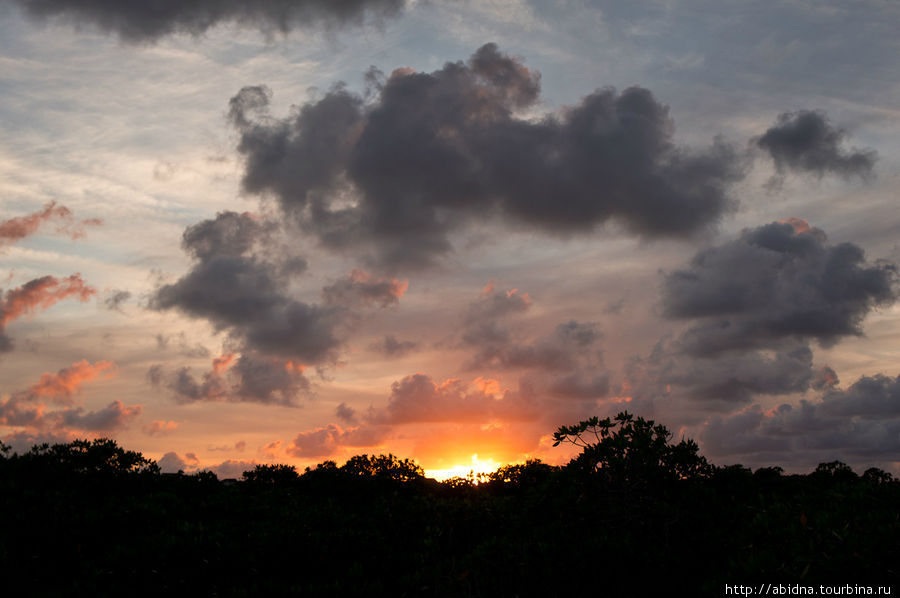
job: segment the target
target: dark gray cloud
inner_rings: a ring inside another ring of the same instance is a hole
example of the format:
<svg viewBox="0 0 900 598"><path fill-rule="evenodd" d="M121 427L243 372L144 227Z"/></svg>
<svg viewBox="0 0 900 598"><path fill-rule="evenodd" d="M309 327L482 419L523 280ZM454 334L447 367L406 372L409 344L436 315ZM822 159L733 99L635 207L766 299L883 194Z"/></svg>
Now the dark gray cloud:
<svg viewBox="0 0 900 598"><path fill-rule="evenodd" d="M198 464L198 460L193 453L187 453L184 458L180 457L176 452L168 452L163 455L157 463L162 473L176 473L180 471L191 473L197 469Z"/></svg>
<svg viewBox="0 0 900 598"><path fill-rule="evenodd" d="M836 373L826 366L814 366L812 342L828 348L847 336L862 336L862 321L875 308L891 305L897 298L897 266L886 262L868 262L862 249L852 243L830 244L823 232L796 218L743 231L738 239L697 252L688 268L666 274L662 283L661 312L666 319L688 321L690 326L674 339L663 339L649 356L631 362L628 373L634 397L649 401L665 397L702 401L705 407L728 411L750 403L757 395L782 395L832 387L838 383Z"/></svg>
<svg viewBox="0 0 900 598"><path fill-rule="evenodd" d="M405 0L255 0L251 2L236 0L155 0L151 2L122 2L115 0L8 0L17 5L29 16L38 20L51 20L80 26L87 25L118 36L128 42L153 42L166 35L181 33L199 35L221 23L233 23L255 28L266 33L286 33L292 30L315 27L334 28L345 25L377 21L398 15L405 7Z"/></svg>
<svg viewBox="0 0 900 598"><path fill-rule="evenodd" d="M825 365L816 370L810 383L810 387L815 390L820 391L833 388L839 384L839 379L837 373L829 366Z"/></svg>
<svg viewBox="0 0 900 598"><path fill-rule="evenodd" d="M265 227L248 214L222 212L215 218L190 227L184 232L183 247L196 259L193 268L177 282L158 288L149 305L156 309L177 309L191 316L207 319L220 330L226 330L241 347L288 359L299 359L308 363L318 363L333 360L340 342L336 330L344 307L331 305L323 307L307 304L294 299L288 293L289 278L285 277L279 264L252 252L256 243L264 233Z"/></svg>
<svg viewBox="0 0 900 598"><path fill-rule="evenodd" d="M821 407L822 412L830 416L841 417L851 417L858 416L872 418L900 418L900 376L892 378L883 374L877 374L873 376L863 376L848 388L844 390L833 388L829 389L823 396Z"/></svg>
<svg viewBox="0 0 900 598"><path fill-rule="evenodd" d="M781 395L806 391L815 375L812 350L804 343L774 343L766 350L738 350L697 356L682 351L678 343L662 342L650 356L632 361L627 368L627 376L632 387L631 394L638 399L651 402L661 399L686 399L703 404L706 410L729 411L749 403L758 395Z"/></svg>
<svg viewBox="0 0 900 598"><path fill-rule="evenodd" d="M140 414L143 408L139 405L127 406L117 399L104 408L96 411L87 411L80 407L71 408L53 413L60 419L61 426L93 431L109 431L123 427Z"/></svg>
<svg viewBox="0 0 900 598"><path fill-rule="evenodd" d="M754 463L788 461L800 465L814 465L820 462L839 460L852 463L874 464L895 461L900 447L900 379L879 374L872 376L864 376L845 390L833 388L827 391L816 401L802 401L796 406L785 404L767 412L756 405L732 416L712 418L700 435L706 454L742 459Z"/></svg>
<svg viewBox="0 0 900 598"><path fill-rule="evenodd" d="M398 340L395 336L388 334L381 338L374 341L369 345L369 349L379 353L388 358L398 358L406 356L418 347L419 343L407 340Z"/></svg>
<svg viewBox="0 0 900 598"><path fill-rule="evenodd" d="M711 354L734 349L766 348L774 341L789 339L815 340L824 346L831 346L842 337L862 335L861 321L874 308L891 305L897 298L897 266L886 262L867 263L864 251L852 243L829 244L822 231L810 227L805 221L794 219L788 222L776 222L745 231L736 240L701 251L693 259L687 269L677 270L665 276L662 292L662 308L664 317L697 322L678 340L683 350L696 355Z"/></svg>
<svg viewBox="0 0 900 598"><path fill-rule="evenodd" d="M824 112L818 111L800 110L779 115L776 123L761 136L753 141L757 146L769 153L780 176L789 171L814 174L821 177L826 174L834 174L847 178L854 176L865 177L871 175L877 156L875 151L870 149L861 150L857 149L846 150L841 147L846 136L846 131L832 125Z"/></svg>
<svg viewBox="0 0 900 598"><path fill-rule="evenodd" d="M667 110L648 90L636 87L619 92L611 88L599 89L570 109L529 121L516 114L537 107L540 97L540 74L486 43L466 62L449 63L431 74L399 69L377 85L377 96L370 102L339 85L286 119L275 119L267 113L270 93L265 87L247 87L231 100L231 119L242 135L238 149L246 159L243 186L247 192L274 196L286 212L294 215L329 248L365 250L379 264L390 269L429 265L453 249L448 235L468 220L494 218L553 234L589 233L610 220L646 237L687 235L711 226L734 205L727 193L732 183L743 177L743 162L732 148L719 140L702 149L683 148L674 144L674 123Z"/></svg>
<svg viewBox="0 0 900 598"><path fill-rule="evenodd" d="M162 386L169 389L177 401L185 403L209 401L247 402L288 406L298 406L301 399L310 395L312 385L303 372L304 368L293 363L246 353L236 359L232 353L213 360L213 368L195 377L190 367L183 367L170 372L157 364L148 370L148 380L155 386Z"/></svg>

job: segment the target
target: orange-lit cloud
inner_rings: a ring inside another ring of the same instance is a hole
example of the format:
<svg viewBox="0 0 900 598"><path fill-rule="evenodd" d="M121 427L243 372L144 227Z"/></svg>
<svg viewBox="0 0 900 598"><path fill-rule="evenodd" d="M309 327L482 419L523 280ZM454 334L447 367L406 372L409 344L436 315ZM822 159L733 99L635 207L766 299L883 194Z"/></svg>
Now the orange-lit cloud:
<svg viewBox="0 0 900 598"><path fill-rule="evenodd" d="M439 384L424 374L419 373L405 377L391 385L391 394L386 407L371 414L373 421L392 424L423 422L483 422L492 418L507 421L531 421L538 417L537 406L519 393L506 390L497 399L493 393L500 391L499 383L482 379L473 386L456 379L449 379Z"/></svg>
<svg viewBox="0 0 900 598"><path fill-rule="evenodd" d="M154 420L144 426L142 431L151 436L161 436L169 434L179 426L178 422L161 420Z"/></svg>
<svg viewBox="0 0 900 598"><path fill-rule="evenodd" d="M234 353L229 353L213 359L212 364L213 369L217 374L221 374L230 367L234 359Z"/></svg>
<svg viewBox="0 0 900 598"><path fill-rule="evenodd" d="M89 411L81 406L74 405L73 396L79 393L84 383L100 378L105 371L107 376L115 373L115 363L107 361L99 361L93 364L83 360L54 374L44 373L39 381L25 390L12 393L6 400L0 401L0 425L24 429L15 430L14 434L33 435L35 430L41 435L68 438L76 431L85 432L106 432L125 427L142 412L142 405L126 405L118 400L111 401L105 408ZM51 409L45 401L67 405L61 409Z"/></svg>
<svg viewBox="0 0 900 598"><path fill-rule="evenodd" d="M24 216L13 218L0 222L0 248L18 241L37 232L40 227L47 222L56 221L57 225L56 232L67 235L74 240L84 236L84 227L101 225L103 221L95 218L76 221L68 208L51 201L42 210Z"/></svg>
<svg viewBox="0 0 900 598"><path fill-rule="evenodd" d="M103 372L107 372L107 377L115 376L116 364L109 361L99 361L92 364L83 360L61 370L56 373L43 373L39 381L22 394L30 399L44 398L56 403L65 404L71 404L73 395L79 392L85 382L98 378Z"/></svg>
<svg viewBox="0 0 900 598"><path fill-rule="evenodd" d="M294 457L309 458L329 456L334 454L344 447L369 447L378 446L386 440L390 433L390 429L386 426L372 425L365 425L349 428L342 428L334 424L329 425L298 434L286 448L286 453Z"/></svg>
<svg viewBox="0 0 900 598"><path fill-rule="evenodd" d="M96 293L96 289L86 285L80 274L76 273L68 277L61 279L48 275L37 279L32 280L18 288L5 292L0 303L0 327L4 327L11 321L24 315L33 313L39 309L47 309L63 299L73 297L81 301L86 301Z"/></svg>

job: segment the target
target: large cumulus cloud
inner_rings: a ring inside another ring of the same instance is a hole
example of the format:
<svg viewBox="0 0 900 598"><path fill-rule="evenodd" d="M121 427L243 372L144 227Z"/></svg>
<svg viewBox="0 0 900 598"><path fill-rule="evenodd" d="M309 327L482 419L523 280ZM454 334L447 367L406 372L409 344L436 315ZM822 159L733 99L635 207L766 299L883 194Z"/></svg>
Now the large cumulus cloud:
<svg viewBox="0 0 900 598"><path fill-rule="evenodd" d="M150 306L158 310L177 309L190 316L207 320L218 329L226 331L236 350L246 355L256 354L308 364L333 363L352 322L356 320L363 309L373 306L387 307L396 304L407 288L407 283L394 279L382 279L357 269L322 289L323 303L306 303L295 298L290 283L307 268L305 260L289 253L285 255L272 239L277 232L277 226L248 213L222 212L213 218L188 227L183 234L182 244L185 250L195 260L191 270L174 283L160 286L151 298Z"/></svg>
<svg viewBox="0 0 900 598"><path fill-rule="evenodd" d="M188 228L183 235L183 248L196 259L193 268L176 283L160 286L151 301L151 306L160 310L176 308L192 316L206 319L219 329L226 330L242 349L252 348L267 354L310 362L320 362L332 359L340 343L335 329L339 322L339 309L304 303L292 298L288 291L289 277L284 276L279 265L254 252L255 245L264 233L264 226L248 213L222 212L214 219L201 222Z"/></svg>
<svg viewBox="0 0 900 598"><path fill-rule="evenodd" d="M702 150L680 147L674 143L674 123L667 110L647 89L633 87L620 92L610 88L596 90L571 109L527 119L521 115L538 108L540 100L540 74L487 43L466 62L450 63L429 74L399 68L385 80L373 74L376 94L371 102L339 85L283 120L268 115L270 92L264 87L247 87L231 100L231 120L241 134L239 149L245 158L244 190L274 196L286 212L293 214L329 248L366 250L381 265L394 268L429 265L452 249L450 233L468 220L492 217L552 234L587 233L612 220L635 233L650 237L688 235L713 224L734 205L728 194L730 184L743 176L743 163L731 148L718 140Z"/></svg>
<svg viewBox="0 0 900 598"><path fill-rule="evenodd" d="M679 336L661 341L650 355L632 362L629 373L636 395L645 399L664 396L687 397L727 411L751 402L755 396L800 393L813 386L820 389L835 385L836 376L831 368L814 366L812 344L829 347L845 337L863 335L862 321L873 309L890 305L897 299L897 266L887 262L868 262L862 248L852 243L831 244L824 233L798 218L746 230L735 240L700 251L687 267L664 275L660 306L664 317L689 324Z"/></svg>
<svg viewBox="0 0 900 598"><path fill-rule="evenodd" d="M255 28L265 32L287 32L297 28L322 27L331 28L394 16L401 12L406 0L291 0L256 0L249 2L238 0L155 0L151 2L124 2L116 0L6 0L21 7L26 14L38 20L50 20L95 27L101 31L118 35L122 40L130 42L152 42L168 34L183 33L198 35L221 23L234 23Z"/></svg>
<svg viewBox="0 0 900 598"><path fill-rule="evenodd" d="M766 347L772 341L786 339L812 339L828 347L842 337L862 335L862 319L874 308L891 304L897 299L897 267L893 264L883 262L867 263L864 251L853 243L830 244L823 232L797 219L786 222L776 222L745 231L734 241L702 251L695 256L688 268L674 271L665 277L662 295L663 315L673 319L692 320L696 322L680 340L684 349L694 354L714 353L726 350Z"/></svg>

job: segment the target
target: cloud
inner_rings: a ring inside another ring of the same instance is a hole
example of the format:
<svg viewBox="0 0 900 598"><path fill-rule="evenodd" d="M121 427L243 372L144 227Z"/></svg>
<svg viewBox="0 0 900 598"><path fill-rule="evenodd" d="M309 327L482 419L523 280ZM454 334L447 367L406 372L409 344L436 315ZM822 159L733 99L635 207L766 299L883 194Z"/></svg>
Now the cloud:
<svg viewBox="0 0 900 598"><path fill-rule="evenodd" d="M265 240L266 228L248 213L221 212L212 220L206 220L185 230L182 246L196 259L192 269L174 284L164 285L157 289L150 303L151 307L160 310L176 308L191 316L207 319L220 330L227 329L230 335L242 348L288 359L299 359L309 364L334 360L341 341L335 333L344 311L341 306L330 305L323 307L297 301L288 295L288 277L283 276L278 264L252 252L254 247Z"/></svg>
<svg viewBox="0 0 900 598"><path fill-rule="evenodd" d="M162 420L154 420L144 426L143 431L150 436L162 436L167 435L175 430L179 426L178 422Z"/></svg>
<svg viewBox="0 0 900 598"><path fill-rule="evenodd" d="M796 406L784 404L765 412L757 404L728 417L714 417L702 428L701 439L704 451L711 455L749 460L754 463L791 461L798 465L811 465L836 459L854 463L882 463L895 461L900 447L900 379L877 374L862 377L845 390L834 388L825 391L817 401L802 401Z"/></svg>
<svg viewBox="0 0 900 598"><path fill-rule="evenodd" d="M88 219L76 221L68 208L51 201L45 205L42 210L20 217L13 218L0 222L0 247L14 243L37 232L42 225L55 221L57 223L56 232L66 235L73 239L84 237L84 227L89 226L96 226L102 224L102 219Z"/></svg>
<svg viewBox="0 0 900 598"><path fill-rule="evenodd" d="M826 415L838 417L900 418L900 376L892 378L883 374L877 374L873 376L862 376L853 384L845 390L830 388L823 394L821 409Z"/></svg>
<svg viewBox="0 0 900 598"><path fill-rule="evenodd" d="M56 373L44 373L38 382L25 390L14 395L24 400L46 399L55 403L71 405L73 401L73 396L79 392L84 383L99 378L102 373L107 372L107 377L115 376L116 364L109 361L99 361L92 364L83 360L60 370Z"/></svg>
<svg viewBox="0 0 900 598"><path fill-rule="evenodd" d="M0 401L0 425L30 429L18 431L32 433L31 430L67 437L74 430L98 432L105 432L125 427L142 412L142 405L127 406L117 399L100 410L88 411L81 406L74 405L73 396L79 392L84 383L99 378L102 372L115 372L115 363L102 361L91 364L86 361L80 361L55 373L44 373L38 382L24 390L12 393L7 399ZM45 402L67 405L61 409L50 409Z"/></svg>
<svg viewBox="0 0 900 598"><path fill-rule="evenodd" d="M369 414L371 421L386 424L399 424L433 422L483 422L495 419L506 421L532 421L539 416L536 403L520 394L507 390L501 391L498 384L469 384L457 379L448 379L438 385L430 376L418 373L394 382L391 387L391 393L386 406Z"/></svg>
<svg viewBox="0 0 900 598"><path fill-rule="evenodd" d="M166 35L187 33L197 37L218 24L232 23L257 29L265 33L287 33L295 29L323 28L330 29L348 25L358 25L397 16L405 8L405 0L355 0L336 2L324 2L317 0L294 0L287 2L276 0L256 0L252 2L238 2L231 0L166 0L151 2L120 2L113 0L12 0L29 16L39 21L49 20L79 26L88 25L103 32L117 35L121 40L132 43L151 43Z"/></svg>
<svg viewBox="0 0 900 598"><path fill-rule="evenodd" d="M703 403L706 409L729 411L752 402L757 395L783 395L836 385L838 376L828 366L814 367L812 342L829 348L847 336L862 336L862 321L873 309L891 305L897 298L897 265L885 262L868 262L862 249L852 243L830 244L824 232L798 218L744 230L737 239L698 252L687 267L664 275L661 292L661 312L666 319L689 322L687 327L675 339L663 339L649 356L631 361L627 373L632 397L651 403L659 399L686 399Z"/></svg>
<svg viewBox="0 0 900 598"><path fill-rule="evenodd" d="M775 124L753 142L772 156L778 175L783 175L788 171L814 174L820 177L826 174L833 174L846 178L857 176L865 178L871 175L877 156L876 152L872 149L845 151L841 147L847 131L833 126L824 112L818 111L800 110L779 115Z"/></svg>
<svg viewBox="0 0 900 598"><path fill-rule="evenodd" d="M377 304L381 307L386 307L397 304L408 288L408 281L404 280L377 278L360 269L356 268L347 276L323 288L322 294L326 304L335 304L347 306L354 305L364 306Z"/></svg>
<svg viewBox="0 0 900 598"><path fill-rule="evenodd" d="M702 150L679 147L673 141L674 124L667 110L647 89L633 87L620 92L610 88L598 90L567 110L527 120L516 115L539 106L540 75L517 59L501 53L494 44L485 44L466 62L449 63L431 74L399 69L386 79L374 73L376 97L370 102L339 85L287 118L278 120L267 113L271 94L264 86L246 87L231 100L230 119L242 136L238 148L245 160L243 187L247 193L271 195L326 246L340 250L359 249L387 270L431 265L452 250L449 234L468 221L492 219L556 235L587 234L611 220L644 237L685 236L715 224L734 204L727 194L731 184L743 177L743 161L731 147L718 140Z"/></svg>
<svg viewBox="0 0 900 598"><path fill-rule="evenodd" d="M166 386L178 401L184 403L212 401L246 402L290 406L298 406L301 397L311 395L311 384L304 374L304 367L292 363L253 354L243 354L237 358L230 354L213 360L212 369L195 378L190 367L182 367L174 371L167 371L160 365L152 366L148 372L148 378L153 386Z"/></svg>
<svg viewBox="0 0 900 598"><path fill-rule="evenodd" d="M111 290L103 300L104 305L108 310L118 311L122 311L121 308L122 304L129 300L132 295L129 291L123 290Z"/></svg>
<svg viewBox="0 0 900 598"><path fill-rule="evenodd" d="M519 384L534 394L548 394L559 398L594 399L605 396L609 389L609 374L603 369L602 352L598 346L602 336L596 323L571 321L558 324L552 332L545 336L525 336L520 327L510 326L509 319L528 310L532 302L527 294L520 294L517 289L498 291L491 285L487 285L478 298L468 306L464 316L464 325L461 331L461 346L475 352L463 366L469 370L495 369L500 370L517 370L523 373Z"/></svg>
<svg viewBox="0 0 900 598"><path fill-rule="evenodd" d="M357 419L357 415L356 410L349 406L344 401L336 407L335 412L336 417L345 423L352 424L356 423Z"/></svg>
<svg viewBox="0 0 900 598"><path fill-rule="evenodd" d="M398 340L395 336L388 334L381 338L375 340L367 346L369 349L378 353L388 358L400 358L405 356L412 352L419 347L419 343L407 340Z"/></svg>
<svg viewBox="0 0 900 598"><path fill-rule="evenodd" d="M232 451L243 452L246 448L246 442L242 440L237 442L233 445L229 445L211 446L206 450L213 451L221 451L228 452Z"/></svg>
<svg viewBox="0 0 900 598"><path fill-rule="evenodd" d="M115 400L103 409L95 411L86 411L80 407L72 408L54 412L60 417L62 426L85 430L98 431L108 431L123 427L140 414L142 410L142 405L125 406L120 400Z"/></svg>
<svg viewBox="0 0 900 598"><path fill-rule="evenodd" d="M891 305L897 298L897 265L885 262L867 263L864 251L853 243L829 244L823 232L797 219L789 222L775 222L745 231L734 241L698 252L687 269L677 270L665 276L662 292L662 308L665 318L697 321L679 340L684 351L699 355L734 349L765 347L772 341L784 339L814 340L825 346L833 346L841 337L862 335L861 321L873 308Z"/></svg>
<svg viewBox="0 0 900 598"><path fill-rule="evenodd" d="M12 341L5 333L5 328L8 323L24 315L32 314L39 309L47 309L63 299L73 297L83 302L87 300L96 293L95 289L86 285L79 274L77 273L62 279L47 275L40 278L34 279L15 289L0 292L0 352L12 350Z"/></svg>
<svg viewBox="0 0 900 598"><path fill-rule="evenodd" d="M286 448L287 454L300 458L307 458L329 456L334 454L344 447L353 447L353 448L378 446L388 437L390 429L385 426L367 424L349 428L342 428L334 424L299 433Z"/></svg>
<svg viewBox="0 0 900 598"><path fill-rule="evenodd" d="M187 453L185 458L180 457L176 452L167 452L156 462L162 473L176 473L180 471L187 472L191 472L196 470L198 466L198 462L195 456L191 453Z"/></svg>
<svg viewBox="0 0 900 598"><path fill-rule="evenodd" d="M179 355L190 358L206 358L210 357L210 351L204 346L200 344L191 344L185 334L182 330L176 337L178 342L177 349ZM159 333L155 337L157 348L160 350L165 350L169 348L172 337Z"/></svg>
<svg viewBox="0 0 900 598"><path fill-rule="evenodd" d="M255 460L247 461L229 459L219 464L207 468L218 476L221 479L241 479L244 472L253 470L258 464Z"/></svg>

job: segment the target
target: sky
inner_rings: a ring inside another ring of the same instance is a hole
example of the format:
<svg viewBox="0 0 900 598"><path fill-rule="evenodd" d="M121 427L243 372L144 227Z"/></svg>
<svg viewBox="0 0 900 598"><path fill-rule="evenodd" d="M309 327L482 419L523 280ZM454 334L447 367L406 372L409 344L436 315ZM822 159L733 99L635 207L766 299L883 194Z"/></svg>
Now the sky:
<svg viewBox="0 0 900 598"><path fill-rule="evenodd" d="M300 468L365 453L413 458L436 477L536 458L562 465L573 453L551 444L557 427L626 410L666 425L675 439L694 438L711 462L805 472L828 460L900 473L900 315L898 300L900 144L900 6L887 0L722 0L578 1L354 0L340 3L200 0L145 3L104 0L0 0L0 440L20 451L39 443L106 436L159 462L164 471L209 469L230 478L260 463L289 463Z"/></svg>

